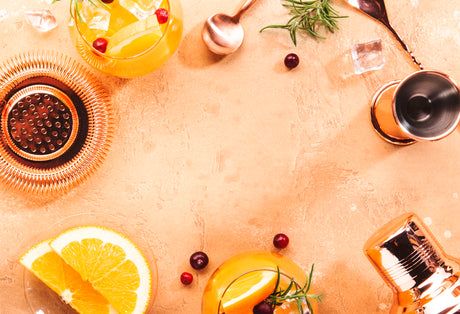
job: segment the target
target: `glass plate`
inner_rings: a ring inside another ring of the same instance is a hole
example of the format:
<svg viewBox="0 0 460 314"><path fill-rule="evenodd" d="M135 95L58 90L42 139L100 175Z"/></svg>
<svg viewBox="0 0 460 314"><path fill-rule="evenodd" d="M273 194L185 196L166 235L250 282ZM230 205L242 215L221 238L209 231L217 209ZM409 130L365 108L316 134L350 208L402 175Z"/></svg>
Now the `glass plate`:
<svg viewBox="0 0 460 314"><path fill-rule="evenodd" d="M67 217L51 225L47 231L35 236L27 242L25 246L21 246L25 252L36 244L44 240L56 237L57 236L68 229L79 226L92 225L107 227L123 234L136 244L146 258L152 274L152 284L151 299L146 312L147 314L152 307L157 292L158 282L157 266L153 252L147 241L136 228L130 225L121 217L110 214L98 213L84 213ZM31 272L24 268L23 279L25 297L31 312L35 314L73 314L78 313L69 306L61 301L60 297L43 283Z"/></svg>

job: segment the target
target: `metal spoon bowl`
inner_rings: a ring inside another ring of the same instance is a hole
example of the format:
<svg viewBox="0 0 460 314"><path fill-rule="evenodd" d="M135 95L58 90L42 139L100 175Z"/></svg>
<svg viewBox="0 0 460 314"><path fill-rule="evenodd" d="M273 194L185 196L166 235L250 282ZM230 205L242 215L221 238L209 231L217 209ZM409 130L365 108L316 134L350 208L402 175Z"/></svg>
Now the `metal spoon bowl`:
<svg viewBox="0 0 460 314"><path fill-rule="evenodd" d="M239 22L241 15L257 0L246 0L240 7L236 13L232 16L220 13L214 15L208 18L205 23L202 32L202 39L210 51L216 54L223 55L227 55L236 51L242 44L244 36L244 30Z"/></svg>

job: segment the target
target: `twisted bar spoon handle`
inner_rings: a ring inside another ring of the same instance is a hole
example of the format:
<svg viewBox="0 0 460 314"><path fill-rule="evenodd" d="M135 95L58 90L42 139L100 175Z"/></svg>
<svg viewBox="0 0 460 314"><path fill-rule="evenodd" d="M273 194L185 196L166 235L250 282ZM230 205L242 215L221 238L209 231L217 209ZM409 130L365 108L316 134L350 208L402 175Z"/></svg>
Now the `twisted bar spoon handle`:
<svg viewBox="0 0 460 314"><path fill-rule="evenodd" d="M406 43L401 39L399 35L393 28L390 23L383 23L390 31L395 37L401 45L404 50L409 54L413 62L418 66L420 70L423 70L423 68L422 64L418 61L413 53L408 47Z"/></svg>
<svg viewBox="0 0 460 314"><path fill-rule="evenodd" d="M246 0L240 7L237 11L233 16L233 19L237 21L240 19L241 15L251 7L256 1L257 0Z"/></svg>
<svg viewBox="0 0 460 314"><path fill-rule="evenodd" d="M385 6L384 0L344 0L352 6L380 22L394 35L403 48L411 57L413 62L418 66L420 70L423 70L421 63L416 59L412 51L408 47L391 25L389 21L387 12Z"/></svg>

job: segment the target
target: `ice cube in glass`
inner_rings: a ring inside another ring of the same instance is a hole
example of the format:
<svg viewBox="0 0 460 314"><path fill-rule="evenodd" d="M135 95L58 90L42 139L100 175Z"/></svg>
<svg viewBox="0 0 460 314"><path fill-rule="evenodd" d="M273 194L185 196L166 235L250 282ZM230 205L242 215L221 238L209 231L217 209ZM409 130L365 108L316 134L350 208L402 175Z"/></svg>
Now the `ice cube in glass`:
<svg viewBox="0 0 460 314"><path fill-rule="evenodd" d="M153 14L160 5L162 1L160 0L119 0L120 5L124 8L130 12L140 20L144 19Z"/></svg>
<svg viewBox="0 0 460 314"><path fill-rule="evenodd" d="M106 9L100 5L97 5L88 1L82 1L80 11L80 16L87 27L90 29L100 30L107 31L109 27L110 21L110 12Z"/></svg>

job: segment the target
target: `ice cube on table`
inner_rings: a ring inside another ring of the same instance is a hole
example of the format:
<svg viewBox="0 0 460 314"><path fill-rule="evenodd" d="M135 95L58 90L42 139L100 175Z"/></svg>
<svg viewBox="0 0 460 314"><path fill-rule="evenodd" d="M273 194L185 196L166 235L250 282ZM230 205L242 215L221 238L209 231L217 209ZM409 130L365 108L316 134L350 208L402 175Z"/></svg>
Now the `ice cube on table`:
<svg viewBox="0 0 460 314"><path fill-rule="evenodd" d="M26 11L24 14L27 23L37 30L41 32L47 32L53 29L57 26L57 21L55 17L48 8L41 10L36 10Z"/></svg>
<svg viewBox="0 0 460 314"><path fill-rule="evenodd" d="M88 1L83 1L79 10L82 20L88 28L93 29L106 31L109 29L110 19L110 12L106 9L100 5L96 5Z"/></svg>
<svg viewBox="0 0 460 314"><path fill-rule="evenodd" d="M162 1L163 0L119 0L120 5L124 8L130 12L140 20L144 19L153 14L160 5Z"/></svg>
<svg viewBox="0 0 460 314"><path fill-rule="evenodd" d="M381 69L385 64L385 60L382 49L382 43L381 39L371 41L362 43L358 43L353 46L351 51L354 64L354 69L356 74L361 74L369 71Z"/></svg>

